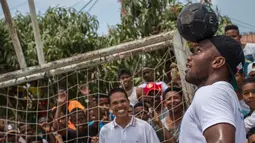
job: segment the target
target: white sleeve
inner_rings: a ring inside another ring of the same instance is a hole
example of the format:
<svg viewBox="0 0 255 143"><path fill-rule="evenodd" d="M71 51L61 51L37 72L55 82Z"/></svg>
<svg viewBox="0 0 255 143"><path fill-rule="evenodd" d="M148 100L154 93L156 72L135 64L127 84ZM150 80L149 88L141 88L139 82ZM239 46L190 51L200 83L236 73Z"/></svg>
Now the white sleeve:
<svg viewBox="0 0 255 143"><path fill-rule="evenodd" d="M146 139L147 137L147 142L145 143L160 143L158 136L157 136L155 131L149 124L148 127L149 125L149 130L146 135L147 136Z"/></svg>
<svg viewBox="0 0 255 143"><path fill-rule="evenodd" d="M161 82L163 92L168 88L167 84L165 82Z"/></svg>
<svg viewBox="0 0 255 143"><path fill-rule="evenodd" d="M233 109L231 99L226 91L220 89L216 87L207 86L209 87L203 87L196 91L195 98L193 102L195 102L195 113L197 117L198 121L203 132L208 128L216 124L221 123L228 123L236 127L235 124L234 107Z"/></svg>
<svg viewBox="0 0 255 143"><path fill-rule="evenodd" d="M104 128L102 128L99 134L99 143L106 143L104 136L102 131L104 131L102 129Z"/></svg>
<svg viewBox="0 0 255 143"><path fill-rule="evenodd" d="M254 111L251 115L251 116L245 118L244 120L245 128L246 132L247 132L253 127L255 127L255 113Z"/></svg>

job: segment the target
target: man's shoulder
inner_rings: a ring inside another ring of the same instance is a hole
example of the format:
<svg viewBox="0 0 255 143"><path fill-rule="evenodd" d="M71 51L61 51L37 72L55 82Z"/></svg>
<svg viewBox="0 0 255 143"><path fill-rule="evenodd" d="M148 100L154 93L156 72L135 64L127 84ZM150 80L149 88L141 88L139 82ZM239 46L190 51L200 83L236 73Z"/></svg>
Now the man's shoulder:
<svg viewBox="0 0 255 143"><path fill-rule="evenodd" d="M106 124L100 129L100 133L107 132L112 129L114 128L113 121L110 122Z"/></svg>
<svg viewBox="0 0 255 143"><path fill-rule="evenodd" d="M151 126L148 122L145 121L135 117L136 122L135 120L137 126L140 128L144 128L148 129L152 127Z"/></svg>

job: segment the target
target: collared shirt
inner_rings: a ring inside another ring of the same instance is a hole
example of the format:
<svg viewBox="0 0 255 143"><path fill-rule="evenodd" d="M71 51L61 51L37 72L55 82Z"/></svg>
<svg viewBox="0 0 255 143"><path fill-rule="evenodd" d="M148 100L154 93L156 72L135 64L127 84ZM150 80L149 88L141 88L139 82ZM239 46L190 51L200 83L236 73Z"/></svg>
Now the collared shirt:
<svg viewBox="0 0 255 143"><path fill-rule="evenodd" d="M117 124L115 120L109 123L102 127L102 128L100 131L99 139L99 143L160 143L160 142L153 128L148 123L133 116L129 124L124 128Z"/></svg>

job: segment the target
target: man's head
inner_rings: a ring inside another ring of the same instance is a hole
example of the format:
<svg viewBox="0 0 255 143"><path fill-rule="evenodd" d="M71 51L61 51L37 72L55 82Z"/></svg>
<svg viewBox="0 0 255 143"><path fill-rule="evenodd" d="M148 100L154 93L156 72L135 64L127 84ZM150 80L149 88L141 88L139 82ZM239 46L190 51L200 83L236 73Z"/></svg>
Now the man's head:
<svg viewBox="0 0 255 143"><path fill-rule="evenodd" d="M241 89L243 85L245 79L245 75L243 70L238 71L235 75L235 78L237 82L238 87Z"/></svg>
<svg viewBox="0 0 255 143"><path fill-rule="evenodd" d="M241 69L244 62L244 56L243 51L239 43L229 37L225 36L215 36L211 38L204 40L197 44L197 45L194 49L194 53L188 57L187 61L186 78L185 76L186 81L196 85L201 86L209 82L215 82L219 80L231 81L234 76L237 72L237 71ZM209 81L213 79L215 81Z"/></svg>
<svg viewBox="0 0 255 143"><path fill-rule="evenodd" d="M149 115L149 109L147 105L142 102L138 102L134 107L134 114L136 117L145 121L148 121L150 116Z"/></svg>
<svg viewBox="0 0 255 143"><path fill-rule="evenodd" d="M100 112L99 114L100 116L100 120L103 116L107 116L105 117L109 116L109 110L110 106L108 98L108 96L103 94L99 94L98 97L98 101L99 103L98 104L100 109L99 112Z"/></svg>
<svg viewBox="0 0 255 143"><path fill-rule="evenodd" d="M182 101L183 103L182 96L182 89L178 87L173 87L166 89L164 93L164 102L165 108L166 106L168 110L174 113L179 112L182 110L183 106Z"/></svg>
<svg viewBox="0 0 255 143"><path fill-rule="evenodd" d="M250 108L254 110L255 108L255 78L247 78L244 82L243 86L242 87L242 92L243 98L245 102Z"/></svg>
<svg viewBox="0 0 255 143"><path fill-rule="evenodd" d="M142 69L142 74L143 78L145 81L146 82L153 82L155 77L153 76L155 76L154 73L154 69L153 68L145 67Z"/></svg>
<svg viewBox="0 0 255 143"><path fill-rule="evenodd" d="M241 41L241 36L239 32L239 28L235 25L229 25L225 27L225 35L230 37L234 39L235 40L240 44L241 43L240 39Z"/></svg>
<svg viewBox="0 0 255 143"><path fill-rule="evenodd" d="M113 112L113 113L116 117L117 118L123 118L123 119L127 117L128 116L128 112L130 103L129 104L128 96L124 89L120 88L115 88L110 91L108 96L111 109Z"/></svg>
<svg viewBox="0 0 255 143"><path fill-rule="evenodd" d="M87 117L85 110L81 110L80 108L75 108L70 111L72 112L69 112L69 119L71 122L72 123L75 125L76 129L78 129L78 133L81 134L83 134L86 130L88 126L87 122L90 120L88 118L90 117Z"/></svg>
<svg viewBox="0 0 255 143"><path fill-rule="evenodd" d="M119 71L119 76L118 74L119 78L119 79L121 83L122 87L126 89L126 88L130 88L132 85L132 75L130 71L126 69L122 69L120 70Z"/></svg>

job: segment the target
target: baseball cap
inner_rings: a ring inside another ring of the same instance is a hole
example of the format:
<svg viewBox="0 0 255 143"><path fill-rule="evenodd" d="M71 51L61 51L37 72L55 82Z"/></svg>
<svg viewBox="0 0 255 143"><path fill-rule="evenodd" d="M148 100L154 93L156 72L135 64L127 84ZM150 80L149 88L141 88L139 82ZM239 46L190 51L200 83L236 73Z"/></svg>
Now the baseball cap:
<svg viewBox="0 0 255 143"><path fill-rule="evenodd" d="M9 124L5 126L5 132L6 132L5 136L9 135L10 134L14 135L16 132L16 134L20 132L19 131L16 125L14 124Z"/></svg>
<svg viewBox="0 0 255 143"><path fill-rule="evenodd" d="M75 100L71 100L70 102L69 100L68 110L70 113L73 109L77 108L83 110L85 110L85 108L79 101Z"/></svg>
<svg viewBox="0 0 255 143"><path fill-rule="evenodd" d="M243 50L240 44L236 41L230 37L221 35L217 36L215 36L209 39L208 40L214 45L221 55L222 56L224 57L228 66L228 68L232 78L231 83L235 90L239 89L238 88L237 83L235 79L235 74L240 70L243 68L245 61Z"/></svg>
<svg viewBox="0 0 255 143"><path fill-rule="evenodd" d="M155 82L151 82L149 83L145 86L143 90L144 90L145 95L147 95L152 91L158 91L162 92L162 85L160 84L156 84Z"/></svg>

